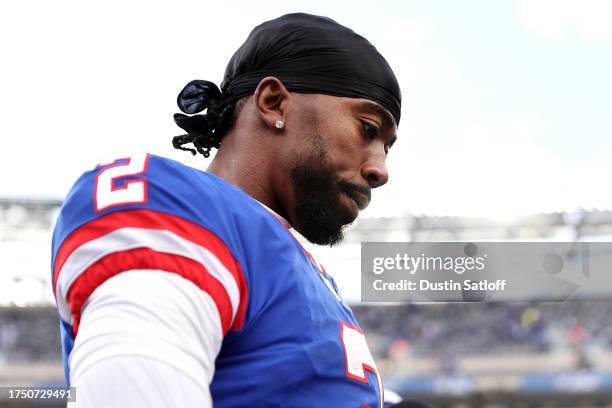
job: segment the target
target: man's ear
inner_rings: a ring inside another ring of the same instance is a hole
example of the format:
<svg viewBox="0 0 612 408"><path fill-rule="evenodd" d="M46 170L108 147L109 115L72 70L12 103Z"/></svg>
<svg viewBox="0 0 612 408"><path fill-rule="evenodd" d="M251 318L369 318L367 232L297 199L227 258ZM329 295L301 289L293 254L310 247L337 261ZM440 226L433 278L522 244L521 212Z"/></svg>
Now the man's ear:
<svg viewBox="0 0 612 408"><path fill-rule="evenodd" d="M260 118L267 128L274 129L277 121L286 121L284 108L287 102L290 97L289 93L282 82L278 78L270 76L261 80L254 94L255 105L257 107Z"/></svg>

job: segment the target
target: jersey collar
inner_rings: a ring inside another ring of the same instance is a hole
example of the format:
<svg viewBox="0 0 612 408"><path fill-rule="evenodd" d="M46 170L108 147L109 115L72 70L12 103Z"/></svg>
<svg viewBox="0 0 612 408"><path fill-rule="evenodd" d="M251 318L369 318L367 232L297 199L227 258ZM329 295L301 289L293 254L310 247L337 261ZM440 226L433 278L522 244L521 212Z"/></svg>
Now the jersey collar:
<svg viewBox="0 0 612 408"><path fill-rule="evenodd" d="M283 217L270 208L264 204L257 200L256 201L262 206L272 215L288 229L292 229L292 227L290 223Z"/></svg>

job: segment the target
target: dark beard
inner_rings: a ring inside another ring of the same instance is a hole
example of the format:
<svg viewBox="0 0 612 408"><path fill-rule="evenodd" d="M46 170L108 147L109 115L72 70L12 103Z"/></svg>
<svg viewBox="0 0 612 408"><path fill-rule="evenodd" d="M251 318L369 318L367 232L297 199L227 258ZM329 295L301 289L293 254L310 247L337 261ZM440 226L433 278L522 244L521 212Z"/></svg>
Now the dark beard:
<svg viewBox="0 0 612 408"><path fill-rule="evenodd" d="M310 158L293 168L290 175L292 180L295 194L295 206L294 213L296 220L296 228L306 239L315 244L332 246L341 242L344 237L344 227L352 223L353 217L349 210L340 203L341 194L355 188L351 184L338 179L333 171L326 165L325 157L323 153Z"/></svg>

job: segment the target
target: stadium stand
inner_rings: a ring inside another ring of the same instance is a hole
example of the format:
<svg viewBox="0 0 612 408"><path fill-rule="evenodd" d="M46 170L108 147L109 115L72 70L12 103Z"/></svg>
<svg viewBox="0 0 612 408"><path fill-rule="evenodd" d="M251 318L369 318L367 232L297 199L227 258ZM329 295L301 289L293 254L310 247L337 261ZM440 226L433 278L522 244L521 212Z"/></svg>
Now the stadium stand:
<svg viewBox="0 0 612 408"><path fill-rule="evenodd" d="M529 303L472 303L377 305L354 303L353 310L367 334L370 346L384 375L386 387L394 390L406 397L422 399L433 406L462 407L511 407L612 406L612 302ZM49 281L49 244L51 229L61 201L0 199L0 266L3 272L0 278L0 385L62 384L63 380L57 318ZM541 214L503 222L481 218L414 216L360 220L347 235L347 246L363 241L413 240L418 241L506 239L608 239L612 231L612 211L580 210L569 213ZM340 247L339 265L348 265L352 262ZM15 405L6 400L0 402L0 407L29 405Z"/></svg>

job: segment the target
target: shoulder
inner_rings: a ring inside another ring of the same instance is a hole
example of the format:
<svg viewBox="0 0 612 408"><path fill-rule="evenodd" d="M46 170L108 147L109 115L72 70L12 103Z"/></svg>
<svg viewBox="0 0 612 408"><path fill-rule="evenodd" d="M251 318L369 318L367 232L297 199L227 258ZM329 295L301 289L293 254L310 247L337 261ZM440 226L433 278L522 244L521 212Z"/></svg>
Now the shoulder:
<svg viewBox="0 0 612 408"><path fill-rule="evenodd" d="M234 316L238 315L236 322L241 322L246 304L247 284L243 270L244 259L231 207L227 202L227 197L233 197L232 205L239 206L251 199L224 180L165 158L147 154L140 154L98 166L82 175L72 188L61 209L53 235L52 261L53 285L64 320L76 323L78 319L70 317L70 313L78 317L80 308L92 291L104 281L123 271L137 269L156 269L177 273L208 292L219 295L225 311L224 324L226 331Z"/></svg>
<svg viewBox="0 0 612 408"><path fill-rule="evenodd" d="M54 236L54 247L80 226L104 217L108 220L112 218L124 219L127 211L131 211L130 218L149 216L156 216L161 223L162 218L178 218L205 228L222 235L227 232L233 214L241 213L248 207L253 208L254 200L236 187L218 177L167 158L144 153L140 153L127 158L122 158L107 164L98 165L82 174L67 195L57 220Z"/></svg>

